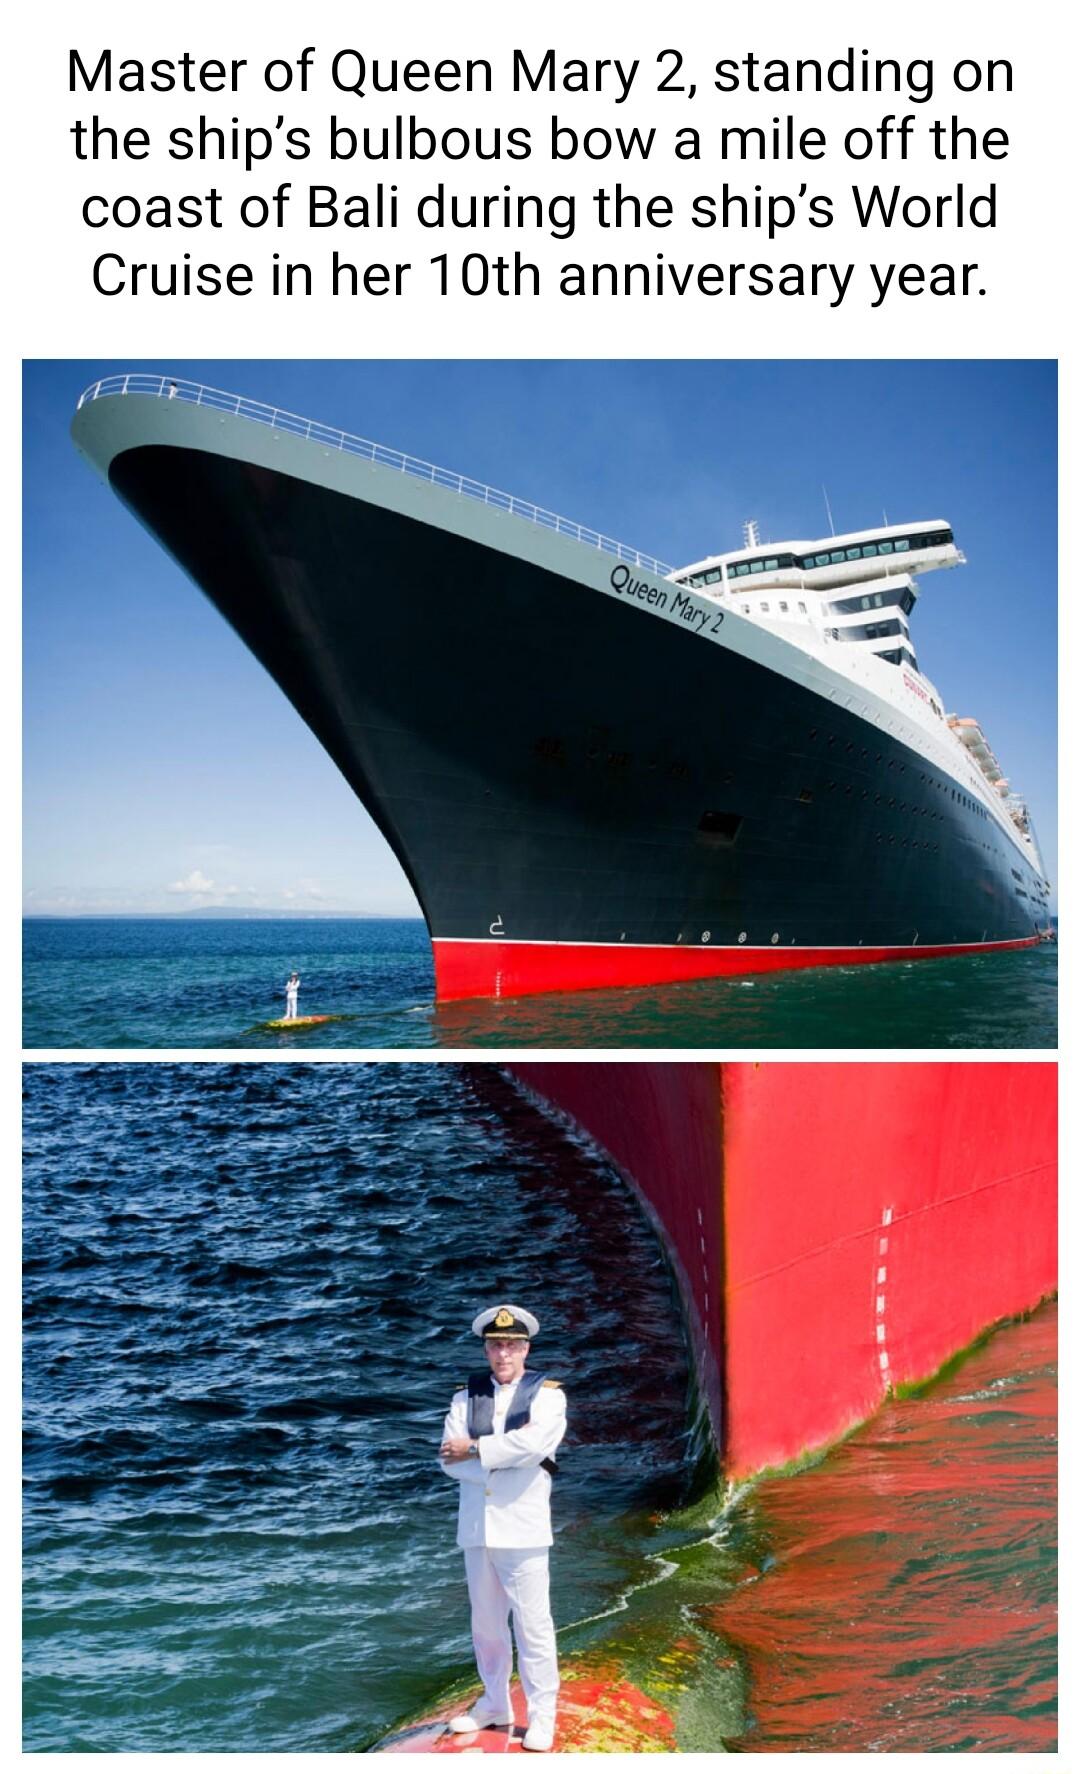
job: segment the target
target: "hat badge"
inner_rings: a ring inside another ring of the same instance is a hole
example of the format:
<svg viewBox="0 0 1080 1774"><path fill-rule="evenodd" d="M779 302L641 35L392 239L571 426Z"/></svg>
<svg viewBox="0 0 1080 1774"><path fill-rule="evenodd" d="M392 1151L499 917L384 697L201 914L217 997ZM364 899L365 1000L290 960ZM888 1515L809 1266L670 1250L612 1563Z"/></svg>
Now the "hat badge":
<svg viewBox="0 0 1080 1774"><path fill-rule="evenodd" d="M511 1327L514 1322L513 1315L504 1307L499 1310L494 1319L494 1324L496 1328L503 1329Z"/></svg>

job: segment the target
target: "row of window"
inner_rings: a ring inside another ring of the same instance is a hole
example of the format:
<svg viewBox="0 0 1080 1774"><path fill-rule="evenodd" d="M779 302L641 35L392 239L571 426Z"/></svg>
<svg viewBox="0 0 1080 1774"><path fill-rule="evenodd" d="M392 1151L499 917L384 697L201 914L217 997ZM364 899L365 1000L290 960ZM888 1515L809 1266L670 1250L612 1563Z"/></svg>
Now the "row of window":
<svg viewBox="0 0 1080 1774"><path fill-rule="evenodd" d="M898 604L905 615L909 614L916 600L916 595L908 585L904 587L840 600L830 604L830 611L837 615L844 615L881 607Z"/></svg>
<svg viewBox="0 0 1080 1774"><path fill-rule="evenodd" d="M952 530L943 529L931 533L888 539L842 549L837 549L801 558L797 564L804 571L827 566L851 563L862 559L890 556L953 543Z"/></svg>
<svg viewBox="0 0 1080 1774"><path fill-rule="evenodd" d="M952 530L944 529L936 532L894 538L800 557L786 553L735 563L727 568L727 580L793 568L808 571L831 565L838 565L881 556L885 557L953 543ZM693 588L719 583L722 577L722 568L715 567L679 581Z"/></svg>

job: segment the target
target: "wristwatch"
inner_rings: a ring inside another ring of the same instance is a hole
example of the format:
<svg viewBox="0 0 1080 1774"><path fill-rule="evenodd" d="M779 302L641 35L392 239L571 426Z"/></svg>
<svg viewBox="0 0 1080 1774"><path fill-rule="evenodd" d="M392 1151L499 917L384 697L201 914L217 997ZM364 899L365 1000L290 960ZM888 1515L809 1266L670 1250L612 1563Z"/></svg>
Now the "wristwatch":
<svg viewBox="0 0 1080 1774"><path fill-rule="evenodd" d="M478 1442L475 1440L470 1440L468 1447L468 1456L478 1456Z"/></svg>

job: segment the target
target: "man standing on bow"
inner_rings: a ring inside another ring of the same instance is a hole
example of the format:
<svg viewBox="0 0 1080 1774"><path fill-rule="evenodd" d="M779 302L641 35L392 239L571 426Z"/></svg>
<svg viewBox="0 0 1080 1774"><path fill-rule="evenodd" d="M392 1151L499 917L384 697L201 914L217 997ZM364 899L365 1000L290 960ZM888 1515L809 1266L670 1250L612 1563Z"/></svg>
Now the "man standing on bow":
<svg viewBox="0 0 1080 1774"><path fill-rule="evenodd" d="M458 1544L463 1548L471 1607L473 1644L484 1692L470 1713L450 1719L451 1731L470 1732L514 1723L509 1690L513 1653L509 1622L512 1613L520 1678L529 1714L524 1749L542 1751L552 1750L559 1682L555 1638L549 1600L548 1549L552 1544L550 1497L555 1454L566 1429L566 1398L558 1382L525 1368L531 1339L539 1329L537 1318L517 1306L503 1304L479 1313L471 1328L483 1339L488 1368L455 1393L445 1421L440 1456L442 1471L459 1482Z"/></svg>
<svg viewBox="0 0 1080 1774"><path fill-rule="evenodd" d="M297 1003L300 986L300 977L294 969L287 981L286 986L286 1003L285 1020L296 1020L298 1015Z"/></svg>

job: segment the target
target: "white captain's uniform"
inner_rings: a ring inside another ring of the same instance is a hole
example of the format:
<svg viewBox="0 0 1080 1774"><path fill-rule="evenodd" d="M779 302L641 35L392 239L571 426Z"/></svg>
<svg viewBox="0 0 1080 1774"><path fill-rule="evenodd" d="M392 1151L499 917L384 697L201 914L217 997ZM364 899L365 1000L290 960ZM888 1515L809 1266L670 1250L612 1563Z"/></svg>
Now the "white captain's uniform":
<svg viewBox="0 0 1080 1774"><path fill-rule="evenodd" d="M509 1616L513 1614L519 1673L531 1720L553 1719L559 1683L554 1630L549 1603L548 1550L553 1540L550 1515L551 1475L540 1463L554 1455L566 1431L566 1398L560 1386L546 1381L533 1397L529 1421L522 1427L506 1433L504 1425L517 1385L494 1383L494 1418L492 1432L478 1437L478 1456L441 1465L444 1474L460 1483L457 1542L464 1550L478 1672L484 1685L484 1705L495 1718L512 1717L509 1688L512 1664ZM468 1391L464 1387L455 1393L444 1425L443 1440L468 1436Z"/></svg>

